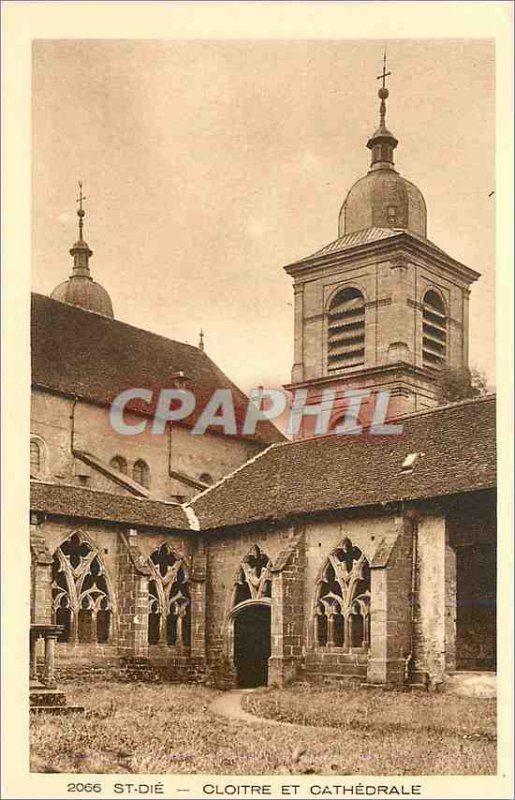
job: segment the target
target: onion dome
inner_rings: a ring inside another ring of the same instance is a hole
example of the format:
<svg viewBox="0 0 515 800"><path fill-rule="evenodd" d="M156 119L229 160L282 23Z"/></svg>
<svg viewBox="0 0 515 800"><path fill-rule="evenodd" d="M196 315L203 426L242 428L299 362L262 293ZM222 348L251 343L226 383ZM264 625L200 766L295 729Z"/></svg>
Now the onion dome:
<svg viewBox="0 0 515 800"><path fill-rule="evenodd" d="M79 183L80 191L78 215L79 221L79 239L69 251L74 260L73 270L68 280L60 284L51 292L50 297L56 300L79 306L83 308L109 317L114 318L113 306L109 295L103 287L92 279L89 266L89 260L93 253L83 238L83 222L85 215L82 205L84 198L82 194L82 184Z"/></svg>
<svg viewBox="0 0 515 800"><path fill-rule="evenodd" d="M415 185L401 176L394 168L394 151L399 142L386 126L386 101L390 93L385 86L386 63L382 73L383 85L379 90L378 95L381 101L379 127L367 142L367 147L371 152L371 163L369 172L351 187L341 209L339 219L339 237L352 232L372 227L380 228L405 229L425 238L427 231L427 215L425 202L422 193Z"/></svg>

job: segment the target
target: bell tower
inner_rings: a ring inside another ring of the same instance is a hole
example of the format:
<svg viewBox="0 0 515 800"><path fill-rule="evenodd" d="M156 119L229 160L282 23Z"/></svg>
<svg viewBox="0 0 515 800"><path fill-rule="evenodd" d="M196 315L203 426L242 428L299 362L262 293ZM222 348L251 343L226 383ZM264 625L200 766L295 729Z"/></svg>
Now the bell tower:
<svg viewBox="0 0 515 800"><path fill-rule="evenodd" d="M390 391L390 417L434 406L438 373L443 367L464 368L468 367L468 312L470 285L480 277L478 273L451 257L427 238L426 206L422 193L415 185L401 176L394 166L394 152L399 142L386 126L387 75L385 58L381 79L379 126L366 144L371 154L369 171L351 187L341 208L338 224L338 238L312 254L284 268L293 280L295 303L294 361L290 389L303 388L308 390L309 402L320 403L324 388L334 388L338 399L346 389L369 390L371 398L379 390ZM343 411L343 405L335 413L333 424L337 424Z"/></svg>

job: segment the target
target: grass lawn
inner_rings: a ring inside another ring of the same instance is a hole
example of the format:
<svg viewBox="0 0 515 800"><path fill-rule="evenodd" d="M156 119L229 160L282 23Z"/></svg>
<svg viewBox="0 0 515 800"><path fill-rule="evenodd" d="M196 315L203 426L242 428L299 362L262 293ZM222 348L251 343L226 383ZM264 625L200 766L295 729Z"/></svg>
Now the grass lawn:
<svg viewBox="0 0 515 800"><path fill-rule="evenodd" d="M105 773L318 774L491 774L496 772L495 701L440 695L412 695L404 693L334 688L316 688L300 685L284 690L261 690L244 697L246 710L265 716L301 723L305 727L254 725L216 717L207 708L219 692L201 686L124 684L66 686L68 702L85 706L85 715L31 717L31 769L36 772ZM329 726L325 731L312 725Z"/></svg>

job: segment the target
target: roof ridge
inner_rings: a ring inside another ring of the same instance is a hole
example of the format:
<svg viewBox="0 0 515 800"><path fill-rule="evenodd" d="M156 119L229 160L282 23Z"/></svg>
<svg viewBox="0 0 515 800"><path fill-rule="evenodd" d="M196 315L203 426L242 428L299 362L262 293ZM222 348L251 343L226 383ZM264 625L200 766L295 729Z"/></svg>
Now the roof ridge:
<svg viewBox="0 0 515 800"><path fill-rule="evenodd" d="M386 422L393 423L399 420L404 420L415 417L434 414L459 406L480 402L488 401L496 398L496 393L494 392L488 394L453 402L443 405L411 412L393 417ZM325 439L334 438L345 435L346 439L350 438L345 434L338 434L334 432L327 433L300 439L289 440L282 442L274 443L274 447L297 445ZM352 430L360 431L369 429L373 423L358 425ZM250 463L249 460L246 464Z"/></svg>
<svg viewBox="0 0 515 800"><path fill-rule="evenodd" d="M66 482L57 483L50 481L30 478L30 484L37 486L46 486L58 488L70 488L75 490L89 493L93 495L101 495L118 499L127 499L134 501L152 502L182 508L182 504L175 501L170 501L154 497L148 497L129 494L124 495L95 488Z"/></svg>
<svg viewBox="0 0 515 800"><path fill-rule="evenodd" d="M31 291L31 295L44 298L47 301L60 304L79 313L84 313L93 314L97 317L99 317L111 324L118 324L169 342L173 342L180 345L191 349L201 354L213 363L207 353L196 346L178 339L171 338L147 329L116 318L107 317L100 313L69 303L64 302L43 294L39 292Z"/></svg>

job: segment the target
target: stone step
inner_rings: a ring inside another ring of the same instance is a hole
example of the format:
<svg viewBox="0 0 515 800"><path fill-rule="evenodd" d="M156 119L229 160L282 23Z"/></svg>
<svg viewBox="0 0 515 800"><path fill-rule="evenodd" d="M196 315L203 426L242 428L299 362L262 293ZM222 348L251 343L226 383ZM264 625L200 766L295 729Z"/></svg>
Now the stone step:
<svg viewBox="0 0 515 800"><path fill-rule="evenodd" d="M66 698L65 693L56 689L50 689L46 687L32 690L30 693L30 707L61 707L66 705Z"/></svg>

